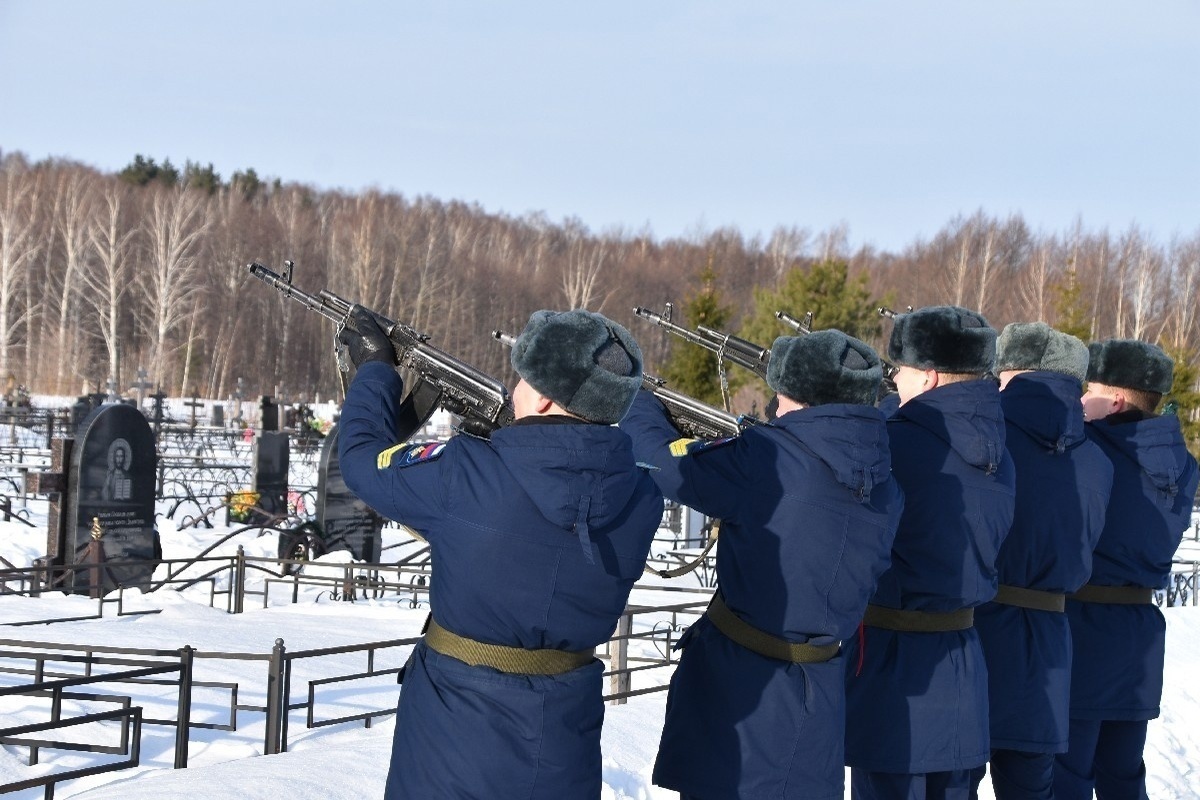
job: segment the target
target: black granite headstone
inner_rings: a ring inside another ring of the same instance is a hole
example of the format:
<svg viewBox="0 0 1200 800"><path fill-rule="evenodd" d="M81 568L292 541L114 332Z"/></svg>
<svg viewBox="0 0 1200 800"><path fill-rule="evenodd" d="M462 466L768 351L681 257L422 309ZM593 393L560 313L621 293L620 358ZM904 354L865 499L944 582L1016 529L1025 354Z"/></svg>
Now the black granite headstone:
<svg viewBox="0 0 1200 800"><path fill-rule="evenodd" d="M101 582L105 593L119 585L146 587L159 559L155 528L155 493L157 458L153 434L145 417L134 407L119 403L100 406L83 421L78 439L72 451L69 481L65 565L94 564L97 541L105 562L138 562L131 564L76 571L75 588Z"/></svg>
<svg viewBox="0 0 1200 800"><path fill-rule="evenodd" d="M211 424L215 427L224 427L225 423L225 409L223 405L219 404L213 404L211 411Z"/></svg>
<svg viewBox="0 0 1200 800"><path fill-rule="evenodd" d="M287 502L289 463L289 442L287 433L265 431L257 437L254 447L254 490L259 493L258 505L267 516L257 513L251 517L251 524L264 524L275 518L287 516Z"/></svg>
<svg viewBox="0 0 1200 800"><path fill-rule="evenodd" d="M357 560L378 564L381 556L381 535L384 519L348 489L341 474L337 451L337 426L327 433L321 449L316 505L316 516L329 549L341 549L342 542Z"/></svg>
<svg viewBox="0 0 1200 800"><path fill-rule="evenodd" d="M261 429L264 431L279 431L279 407L270 396L263 396L261 402Z"/></svg>

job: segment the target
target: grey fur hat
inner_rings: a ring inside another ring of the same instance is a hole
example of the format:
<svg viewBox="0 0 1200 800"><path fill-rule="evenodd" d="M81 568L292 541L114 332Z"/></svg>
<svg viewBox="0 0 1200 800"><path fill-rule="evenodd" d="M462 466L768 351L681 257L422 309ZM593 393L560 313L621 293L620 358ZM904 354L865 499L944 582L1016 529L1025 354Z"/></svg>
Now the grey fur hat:
<svg viewBox="0 0 1200 800"><path fill-rule="evenodd" d="M863 342L836 329L825 329L801 336L781 336L773 343L767 370L767 383L777 393L810 406L834 403L874 405L883 375L880 359L873 349Z"/></svg>
<svg viewBox="0 0 1200 800"><path fill-rule="evenodd" d="M921 369L932 369L941 372L967 374L982 374L991 371L995 362L997 333L979 313L960 307L949 305L928 307L896 316L888 347L888 358L895 363Z"/></svg>
<svg viewBox="0 0 1200 800"><path fill-rule="evenodd" d="M600 314L580 309L561 312L542 310L534 312L512 348L510 358L513 369L540 394L552 400L569 412L592 422L610 424L620 421L628 411L642 383L642 352L629 331Z"/></svg>
<svg viewBox="0 0 1200 800"><path fill-rule="evenodd" d="M1160 394L1168 394L1172 387L1174 362L1160 347L1134 339L1111 339L1101 342L1092 343L1088 346L1090 360L1087 372L1087 380L1110 386L1132 389Z"/></svg>
<svg viewBox="0 0 1200 800"><path fill-rule="evenodd" d="M1004 327L998 338L995 373L1007 370L1035 370L1055 372L1071 376L1082 382L1087 378L1089 355L1087 346L1078 338L1056 330L1042 322L1012 323Z"/></svg>

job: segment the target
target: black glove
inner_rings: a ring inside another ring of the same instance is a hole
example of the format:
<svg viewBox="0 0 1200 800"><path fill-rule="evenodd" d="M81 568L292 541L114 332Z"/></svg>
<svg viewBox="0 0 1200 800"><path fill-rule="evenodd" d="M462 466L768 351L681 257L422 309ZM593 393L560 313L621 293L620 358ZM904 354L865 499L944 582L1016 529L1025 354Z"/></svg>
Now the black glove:
<svg viewBox="0 0 1200 800"><path fill-rule="evenodd" d="M397 362L396 352L392 343L371 312L361 306L356 305L352 308L349 320L344 328L338 334L338 340L348 348L350 358L356 368L370 361L378 361L394 366Z"/></svg>

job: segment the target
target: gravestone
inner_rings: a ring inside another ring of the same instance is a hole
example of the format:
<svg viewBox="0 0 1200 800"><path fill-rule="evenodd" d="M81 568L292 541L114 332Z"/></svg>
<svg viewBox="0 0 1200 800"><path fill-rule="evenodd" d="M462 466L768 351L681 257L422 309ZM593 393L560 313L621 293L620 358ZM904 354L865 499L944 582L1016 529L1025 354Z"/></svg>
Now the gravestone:
<svg viewBox="0 0 1200 800"><path fill-rule="evenodd" d="M213 404L211 411L211 423L213 427L223 428L225 425L225 407L221 404Z"/></svg>
<svg viewBox="0 0 1200 800"><path fill-rule="evenodd" d="M136 408L125 404L107 404L95 409L84 421L71 453L71 465L68 477L68 503L63 550L59 555L64 566L93 564L98 549L106 565L102 568L76 569L74 587L82 591L90 584L99 584L105 593L119 585L146 588L160 557L155 528L155 494L157 459L154 436L146 419ZM111 562L133 562L110 566Z"/></svg>
<svg viewBox="0 0 1200 800"><path fill-rule="evenodd" d="M385 519L349 490L343 479L338 458L337 427L333 427L327 434L321 449L316 505L317 521L324 535L328 550L341 549L342 542L357 560L378 564L381 556L381 534Z"/></svg>
<svg viewBox="0 0 1200 800"><path fill-rule="evenodd" d="M261 525L268 523L275 517L287 517L287 503L289 460L289 445L288 434L281 432L263 432L257 438L254 445L254 490L260 495L257 504L265 513L255 512L250 519L251 524Z"/></svg>
<svg viewBox="0 0 1200 800"><path fill-rule="evenodd" d="M279 419L279 406L272 400L271 396L263 396L261 400L261 430L265 432L274 432L280 430Z"/></svg>

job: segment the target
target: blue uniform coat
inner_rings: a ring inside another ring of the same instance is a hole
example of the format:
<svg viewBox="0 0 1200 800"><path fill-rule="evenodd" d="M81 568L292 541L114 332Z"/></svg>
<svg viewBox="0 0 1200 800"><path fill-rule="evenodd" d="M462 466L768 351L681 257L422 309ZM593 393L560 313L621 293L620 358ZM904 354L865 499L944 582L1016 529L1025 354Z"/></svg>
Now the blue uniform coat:
<svg viewBox="0 0 1200 800"><path fill-rule="evenodd" d="M441 448L397 445L396 414L402 391L400 377L386 364L366 363L359 371L346 398L339 437L341 466L348 486L379 512L418 531L430 544L433 564L430 599L432 617L447 630L484 642L525 648L586 649L604 644L612 634L634 582L642 573L649 545L662 517L662 496L646 473L636 467L629 438L615 427L588 424L518 423L495 432L490 441L460 434ZM403 681L386 796L393 798L510 797L533 798L599 798L601 790L602 663L597 661L556 677L510 675L438 654L422 644L415 649Z"/></svg>
<svg viewBox="0 0 1200 800"><path fill-rule="evenodd" d="M1103 530L1095 550L1090 585L1160 588L1169 580L1172 559L1188 524L1198 479L1196 462L1186 449L1178 421L1174 416L1144 416L1134 412L1086 424L1087 434L1111 460L1114 470L1112 491ZM1165 621L1157 606L1067 602L1075 653L1071 695L1071 718L1086 720L1147 720L1159 716L1165 651Z"/></svg>
<svg viewBox="0 0 1200 800"><path fill-rule="evenodd" d="M828 405L794 411L732 439L671 450L667 446L679 437L658 401L643 391L620 426L631 434L638 457L660 468L652 475L668 497L722 520L716 558L719 589L728 607L749 624L787 641L825 644L846 639L854 633L878 575L885 569L903 499L890 473L885 421L877 410L866 406ZM843 798L844 677L841 655L823 664L800 665L763 657L732 642L702 617L684 636L681 661L672 679L663 734L653 778L657 784L696 797L783 798Z"/></svg>
<svg viewBox="0 0 1200 800"><path fill-rule="evenodd" d="M1112 480L1112 465L1102 451L1085 436L1080 381L1065 374L1038 371L1015 376L1000 395L1006 423L1006 446L1016 468L1017 488L1014 522L1001 547L997 563L999 583L1061 594L1070 593L1086 582L1092 570L1092 552L1101 533ZM1070 629L1065 614L987 602L976 610L976 627L983 646L989 677L991 748L1043 753L1066 752L1068 739L1071 655Z"/></svg>
<svg viewBox="0 0 1200 800"><path fill-rule="evenodd" d="M1011 525L1014 509L1015 471L1005 449L1005 432L998 389L992 381L975 380L938 387L904 403L888 421L894 475L905 493L905 509L893 546L891 567L881 576L872 604L898 609L945 612L981 605L996 595L995 561L1001 544ZM989 754L986 669L977 631L913 633L866 627L848 648L846 764L869 771L912 774L968 769L985 763Z"/></svg>

